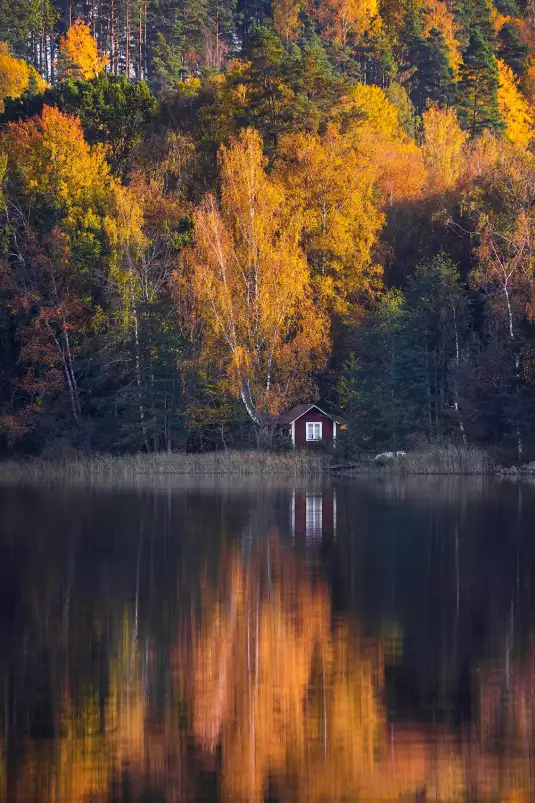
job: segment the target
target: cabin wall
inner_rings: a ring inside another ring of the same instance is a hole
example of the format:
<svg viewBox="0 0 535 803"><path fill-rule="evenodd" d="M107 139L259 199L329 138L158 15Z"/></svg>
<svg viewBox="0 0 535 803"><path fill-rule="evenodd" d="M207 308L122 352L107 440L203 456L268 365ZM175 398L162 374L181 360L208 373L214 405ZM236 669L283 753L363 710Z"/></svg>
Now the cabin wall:
<svg viewBox="0 0 535 803"><path fill-rule="evenodd" d="M306 441L306 426L307 422L322 422L322 441L328 444L332 444L333 440L333 422L329 417L318 411L311 410L295 421L295 448L305 448L311 443Z"/></svg>

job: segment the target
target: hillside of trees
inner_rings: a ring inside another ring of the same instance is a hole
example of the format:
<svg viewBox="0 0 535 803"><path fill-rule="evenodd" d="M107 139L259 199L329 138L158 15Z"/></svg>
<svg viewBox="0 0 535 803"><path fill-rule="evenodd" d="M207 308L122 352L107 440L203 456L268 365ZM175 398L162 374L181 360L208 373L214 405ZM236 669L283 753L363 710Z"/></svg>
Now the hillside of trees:
<svg viewBox="0 0 535 803"><path fill-rule="evenodd" d="M409 448L428 443L480 444L522 459L535 458L535 2L527 0L150 0L0 0L0 454L69 451L206 450L270 442L276 416L296 403L313 399L343 414L351 426L346 438L348 449Z"/></svg>

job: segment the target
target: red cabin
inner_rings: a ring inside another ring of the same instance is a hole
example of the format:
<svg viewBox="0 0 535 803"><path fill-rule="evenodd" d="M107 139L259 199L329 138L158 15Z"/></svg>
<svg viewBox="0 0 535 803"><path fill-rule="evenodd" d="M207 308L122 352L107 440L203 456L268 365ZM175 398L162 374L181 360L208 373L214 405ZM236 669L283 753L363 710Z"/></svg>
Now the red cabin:
<svg viewBox="0 0 535 803"><path fill-rule="evenodd" d="M320 443L332 448L336 446L337 431L341 424L340 419L323 411L316 404L299 404L286 413L280 416L280 423L288 429L294 448L303 448Z"/></svg>

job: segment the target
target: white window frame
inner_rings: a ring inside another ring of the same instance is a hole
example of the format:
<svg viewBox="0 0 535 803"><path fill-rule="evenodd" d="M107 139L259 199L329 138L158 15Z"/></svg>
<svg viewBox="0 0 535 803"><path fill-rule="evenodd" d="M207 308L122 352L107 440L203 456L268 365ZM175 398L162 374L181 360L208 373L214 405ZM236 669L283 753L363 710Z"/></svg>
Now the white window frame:
<svg viewBox="0 0 535 803"><path fill-rule="evenodd" d="M306 442L314 442L321 441L323 438L322 422L310 422L306 421ZM316 437L316 432L318 432L320 436Z"/></svg>

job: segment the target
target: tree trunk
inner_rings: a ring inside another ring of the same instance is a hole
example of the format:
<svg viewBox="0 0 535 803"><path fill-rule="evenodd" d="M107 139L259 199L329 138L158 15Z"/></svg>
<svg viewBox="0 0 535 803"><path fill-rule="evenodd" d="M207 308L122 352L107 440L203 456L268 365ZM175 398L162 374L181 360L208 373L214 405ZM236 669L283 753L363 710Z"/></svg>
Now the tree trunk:
<svg viewBox="0 0 535 803"><path fill-rule="evenodd" d="M137 73L139 82L143 79L143 42L142 9L142 5L140 1L138 8L138 68Z"/></svg>
<svg viewBox="0 0 535 803"><path fill-rule="evenodd" d="M252 399L248 380L244 379L242 383L242 387L240 395L248 415L255 424L259 426L261 422L259 417L255 409Z"/></svg>
<svg viewBox="0 0 535 803"><path fill-rule="evenodd" d="M117 8L117 0L111 0L110 9L110 65L112 74L116 76L118 73L118 31Z"/></svg>
<svg viewBox="0 0 535 803"><path fill-rule="evenodd" d="M126 7L125 30L125 74L128 80L130 77L130 55L131 33L131 11L130 0L126 0Z"/></svg>

